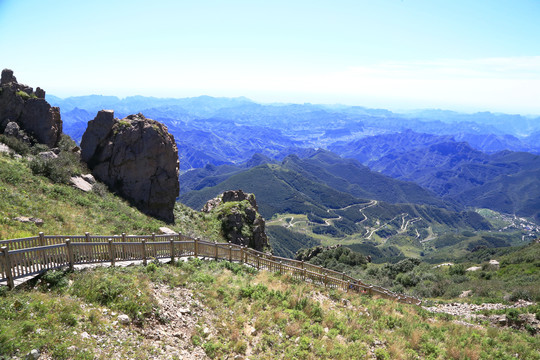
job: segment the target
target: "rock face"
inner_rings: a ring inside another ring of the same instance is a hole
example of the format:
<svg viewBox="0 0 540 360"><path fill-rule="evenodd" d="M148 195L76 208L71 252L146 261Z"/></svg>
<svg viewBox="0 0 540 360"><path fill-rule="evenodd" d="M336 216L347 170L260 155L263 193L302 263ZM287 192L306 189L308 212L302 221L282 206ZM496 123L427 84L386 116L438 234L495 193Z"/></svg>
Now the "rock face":
<svg viewBox="0 0 540 360"><path fill-rule="evenodd" d="M45 100L45 91L39 88L34 93L33 88L26 85L18 83L11 69L3 69L0 82L0 133L3 133L10 122L14 122L27 134L37 141L50 147L56 146L60 138L62 131L62 123L60 115L60 111L58 107L51 107L49 103ZM13 125L11 125L9 130L13 131Z"/></svg>
<svg viewBox="0 0 540 360"><path fill-rule="evenodd" d="M259 213L254 194L244 193L241 189L234 191L227 191L215 198L208 201L205 205L202 211L207 212L216 212L222 223L222 231L225 237L232 243L244 246L246 245L256 250L261 251L269 249L269 245L267 236L265 232L265 221Z"/></svg>
<svg viewBox="0 0 540 360"><path fill-rule="evenodd" d="M173 210L176 199L179 193L179 168L178 151L173 137L164 125L156 121L146 118L141 114L131 115L121 120L114 118L114 112L110 110L103 110L98 112L94 120L90 121L81 141L81 157L88 165L94 176L124 197L145 213L168 222L174 222Z"/></svg>

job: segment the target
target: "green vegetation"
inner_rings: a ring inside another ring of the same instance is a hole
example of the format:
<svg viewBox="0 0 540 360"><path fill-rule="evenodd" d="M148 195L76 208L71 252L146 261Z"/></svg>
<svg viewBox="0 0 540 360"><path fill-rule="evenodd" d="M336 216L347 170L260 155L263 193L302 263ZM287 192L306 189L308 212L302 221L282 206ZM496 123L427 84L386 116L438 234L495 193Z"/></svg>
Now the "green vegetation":
<svg viewBox="0 0 540 360"><path fill-rule="evenodd" d="M372 264L366 265L362 263L352 265L350 260L361 254L353 252L343 254L345 247L324 251L308 261L314 264L321 265L363 280L365 282L379 285L394 291L425 298L455 299L465 291L471 290L468 301L481 302L511 302L519 300L540 301L540 243L532 243L526 246L497 249L487 249L457 259L453 266L444 266L438 267L415 258L404 258L396 263ZM497 259L500 263L500 268L489 266L489 259ZM480 266L482 270L474 271L465 271L471 266ZM302 250L300 254L308 252Z"/></svg>
<svg viewBox="0 0 540 360"><path fill-rule="evenodd" d="M25 100L32 99L34 99L38 97L33 92L30 94L29 94L24 91L21 90L16 92L16 95L19 96Z"/></svg>
<svg viewBox="0 0 540 360"><path fill-rule="evenodd" d="M294 258L295 253L300 249L313 247L320 244L319 240L301 233L292 231L282 226L276 225L270 225L266 227L266 232L268 236L270 244L275 255L283 257Z"/></svg>
<svg viewBox="0 0 540 360"><path fill-rule="evenodd" d="M138 335L156 325L171 326L163 316L161 307L156 299L155 289L164 285L172 291L181 290L178 294L193 294L194 300L176 296L169 299L181 307L190 302L192 311L203 311L208 315L203 318L192 316L196 324L184 346L189 353L201 348L210 358L231 358L237 355L257 359L293 358L298 359L341 359L362 358L393 359L510 359L516 356L525 359L539 359L540 338L525 332L481 326L474 328L456 324L450 316L431 314L421 308L356 294L316 287L281 275L255 271L251 268L228 262L206 262L195 260L169 265L151 265L125 268L98 269L72 273L55 272L41 279L36 286L5 293L0 296L0 354L10 357L16 354L26 354L33 348L54 358L90 359L117 356L125 358L148 358L160 353L160 344ZM120 313L132 314L136 324L121 325L115 321Z"/></svg>
<svg viewBox="0 0 540 360"><path fill-rule="evenodd" d="M0 153L0 239L18 238L37 235L41 231L47 234L79 235L88 232L95 234L144 234L159 233L159 227L165 226L189 236L200 237L210 240L224 241L220 231L220 223L214 215L197 212L177 202L174 210L176 221L174 225L167 224L141 213L126 201L111 193L104 184L98 183L91 192L86 193L67 184L68 176L89 172L74 153L67 151L74 145L68 137L63 137L59 145L61 151L58 159L46 160L37 160L36 156L30 161L26 157L18 158L5 153ZM42 145L30 146L11 137L2 136L0 140L16 150L21 149L23 154L30 155L46 150ZM33 223L23 223L13 219L21 216L41 218L45 223L39 227Z"/></svg>
<svg viewBox="0 0 540 360"><path fill-rule="evenodd" d="M317 156L303 160L291 156L280 165L274 164L263 164L233 175L213 186L205 188L201 181L202 189L183 194L179 200L194 208L201 208L205 202L225 190L238 189L253 193L257 196L260 212L268 221L269 236L279 255L290 256L303 247L310 247L318 242L323 245L345 245L372 257L374 262L396 262L407 257L421 258L425 261L435 263L451 260L485 248L505 247L524 244L523 237L527 232L519 227L508 228L506 223L486 220L478 212L470 211L456 212L443 207L413 204L394 204L373 200L359 199L350 194L353 188L358 189L359 184L348 186L346 180L351 174L332 165L333 157L321 151ZM353 173L364 174L367 170L349 163ZM218 179L211 178L205 184L214 184ZM328 184L349 192L337 191ZM299 241L307 241L304 246L299 245ZM278 230L277 226L283 226L285 230ZM492 231L503 228L503 232ZM374 189L380 193L383 189ZM407 188L403 182L400 186ZM339 163L347 161L340 159Z"/></svg>

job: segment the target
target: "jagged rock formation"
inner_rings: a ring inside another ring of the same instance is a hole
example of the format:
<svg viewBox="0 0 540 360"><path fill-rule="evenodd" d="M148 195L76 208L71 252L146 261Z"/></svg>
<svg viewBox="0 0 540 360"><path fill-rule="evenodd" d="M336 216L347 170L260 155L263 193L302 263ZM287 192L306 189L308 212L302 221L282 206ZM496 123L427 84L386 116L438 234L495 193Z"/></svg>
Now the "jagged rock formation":
<svg viewBox="0 0 540 360"><path fill-rule="evenodd" d="M138 208L145 213L168 222L174 222L173 208L179 192L179 168L178 151L173 137L164 125L156 121L145 118L142 114L132 115L120 120L115 118L113 110L103 110L98 112L94 120L90 121L81 141L81 157L88 165L94 176L134 204Z"/></svg>
<svg viewBox="0 0 540 360"><path fill-rule="evenodd" d="M4 69L1 74L0 87L0 133L4 133L6 130L11 134L26 140L25 135L19 135L19 128L38 142L46 145L52 147L56 146L62 133L62 121L60 115L60 111L58 107L52 107L45 99L45 91L38 87L34 93L32 87L17 82L12 70Z"/></svg>
<svg viewBox="0 0 540 360"><path fill-rule="evenodd" d="M218 217L221 221L223 235L232 243L244 246L246 245L256 250L261 251L269 249L269 245L267 236L265 232L265 221L259 213L254 194L244 193L241 189L234 191L227 191L215 198L208 201L205 205L202 211L207 212L216 212Z"/></svg>

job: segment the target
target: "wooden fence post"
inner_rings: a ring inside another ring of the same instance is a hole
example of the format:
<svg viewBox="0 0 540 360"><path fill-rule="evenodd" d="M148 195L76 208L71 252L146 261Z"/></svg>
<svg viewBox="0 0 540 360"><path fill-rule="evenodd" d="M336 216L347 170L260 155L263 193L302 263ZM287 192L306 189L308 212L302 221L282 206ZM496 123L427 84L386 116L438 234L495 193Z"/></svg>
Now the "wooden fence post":
<svg viewBox="0 0 540 360"><path fill-rule="evenodd" d="M172 238L170 241L171 258L171 263L174 264L175 260L175 248L174 241Z"/></svg>
<svg viewBox="0 0 540 360"><path fill-rule="evenodd" d="M38 246L43 246L47 245L45 243L44 233L43 232L39 232L39 243L40 245Z"/></svg>
<svg viewBox="0 0 540 360"><path fill-rule="evenodd" d="M304 262L302 259L301 263L302 275L303 278L302 278L304 282L306 279L306 271Z"/></svg>
<svg viewBox="0 0 540 360"><path fill-rule="evenodd" d="M125 254L125 247L124 243L126 242L126 234L124 233L122 233L122 254Z"/></svg>
<svg viewBox="0 0 540 360"><path fill-rule="evenodd" d="M142 249L143 265L147 266L147 258L146 245L146 241L144 238L142 241Z"/></svg>
<svg viewBox="0 0 540 360"><path fill-rule="evenodd" d="M85 232L85 240L87 243L90 242L90 236L89 232Z"/></svg>
<svg viewBox="0 0 540 360"><path fill-rule="evenodd" d="M109 248L109 252L110 258L111 266L115 266L115 262L114 245L112 239L108 239Z"/></svg>
<svg viewBox="0 0 540 360"><path fill-rule="evenodd" d="M217 262L218 258L218 248L217 241L214 241L215 253L215 259Z"/></svg>
<svg viewBox="0 0 540 360"><path fill-rule="evenodd" d="M230 240L229 243L229 261L232 262L232 246Z"/></svg>
<svg viewBox="0 0 540 360"><path fill-rule="evenodd" d="M243 263L244 261L244 247L242 246L240 246L240 263Z"/></svg>
<svg viewBox="0 0 540 360"><path fill-rule="evenodd" d="M257 254L257 260L256 262L257 270L260 270L260 255Z"/></svg>
<svg viewBox="0 0 540 360"><path fill-rule="evenodd" d="M196 259L198 256L198 238L195 238L194 241L194 255Z"/></svg>
<svg viewBox="0 0 540 360"><path fill-rule="evenodd" d="M327 275L325 272L324 277L324 286L327 287Z"/></svg>
<svg viewBox="0 0 540 360"><path fill-rule="evenodd" d="M152 233L152 242L155 242L156 240L156 234L154 233Z"/></svg>
<svg viewBox="0 0 540 360"><path fill-rule="evenodd" d="M8 281L7 280L8 287L10 290L14 288L14 282L12 270L11 263L9 256L9 251L7 246L5 246L1 248L4 257L4 261L5 269Z"/></svg>
<svg viewBox="0 0 540 360"><path fill-rule="evenodd" d="M67 248L67 252L69 265L69 269L72 270L74 269L74 257L72 244L70 239L66 239L65 242Z"/></svg>

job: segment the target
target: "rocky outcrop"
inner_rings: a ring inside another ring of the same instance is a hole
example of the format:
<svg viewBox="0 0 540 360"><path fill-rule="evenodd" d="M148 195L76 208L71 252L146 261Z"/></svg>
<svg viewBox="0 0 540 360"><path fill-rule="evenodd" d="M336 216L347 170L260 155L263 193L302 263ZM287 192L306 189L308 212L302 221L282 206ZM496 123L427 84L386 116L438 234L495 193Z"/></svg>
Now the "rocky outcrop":
<svg viewBox="0 0 540 360"><path fill-rule="evenodd" d="M212 212L216 213L221 223L222 232L226 239L237 245L248 246L259 251L264 251L269 249L269 245L267 236L265 232L265 221L259 213L254 194L244 193L241 189L234 191L227 191L215 198L208 201L205 205L202 211L207 213Z"/></svg>
<svg viewBox="0 0 540 360"><path fill-rule="evenodd" d="M90 121L81 141L81 159L86 162L96 178L104 183L112 190L117 192L145 213L168 222L174 222L173 210L176 199L179 193L179 166L178 153L174 138L163 124L153 120L145 118L142 114L131 115L121 120L114 118L114 112L110 110L103 110L98 112L94 120Z"/></svg>
<svg viewBox="0 0 540 360"><path fill-rule="evenodd" d="M14 75L12 70L4 69L1 74L0 87L0 133L4 133L9 123L16 123L22 130L36 141L51 147L56 146L62 133L62 123L60 115L60 111L58 107L52 107L45 99L45 91L38 87L35 93L32 88L26 85L18 83ZM8 131L13 132L14 125L10 125Z"/></svg>

